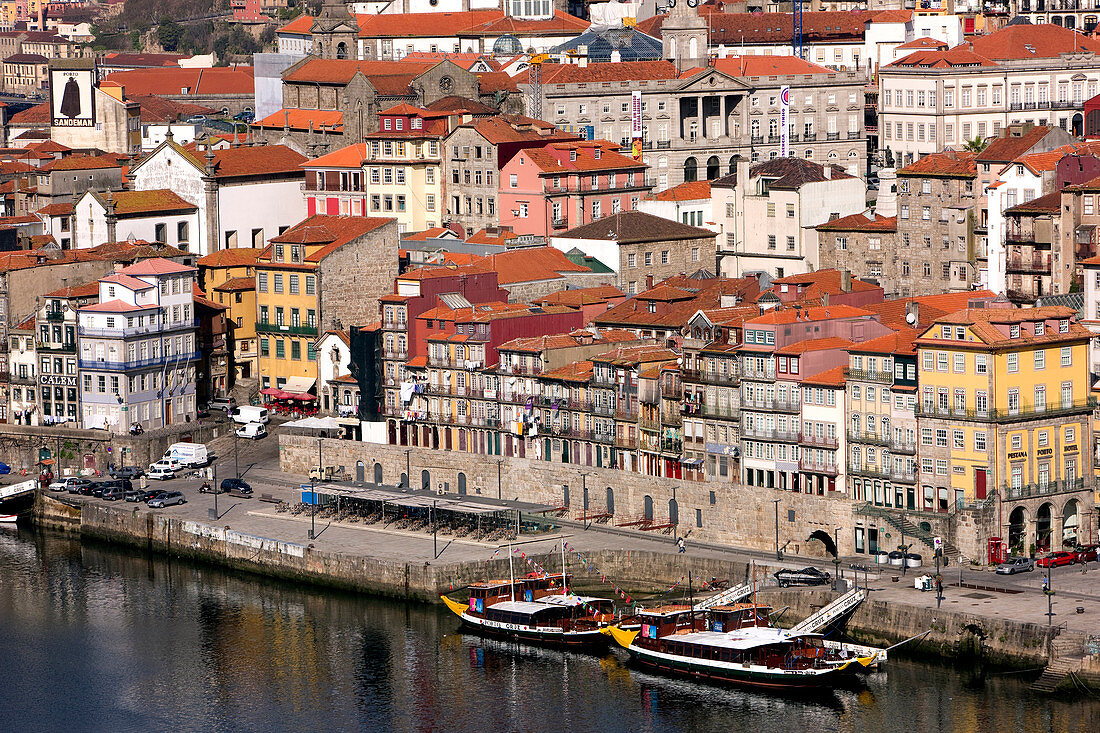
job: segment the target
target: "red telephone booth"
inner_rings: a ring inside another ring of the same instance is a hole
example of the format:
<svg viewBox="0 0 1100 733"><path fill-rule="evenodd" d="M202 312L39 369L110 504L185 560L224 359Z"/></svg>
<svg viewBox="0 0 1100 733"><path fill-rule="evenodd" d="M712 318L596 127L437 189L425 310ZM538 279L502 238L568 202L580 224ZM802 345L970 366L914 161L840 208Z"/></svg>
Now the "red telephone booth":
<svg viewBox="0 0 1100 733"><path fill-rule="evenodd" d="M999 564L1005 562L1007 558L1007 544L999 537L992 537L988 539L988 562L991 564Z"/></svg>

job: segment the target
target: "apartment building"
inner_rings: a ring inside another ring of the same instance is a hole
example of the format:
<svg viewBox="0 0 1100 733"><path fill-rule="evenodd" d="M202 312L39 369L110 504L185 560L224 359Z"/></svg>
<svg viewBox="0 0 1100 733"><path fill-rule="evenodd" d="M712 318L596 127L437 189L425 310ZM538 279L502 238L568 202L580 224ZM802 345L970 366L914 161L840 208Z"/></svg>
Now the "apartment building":
<svg viewBox="0 0 1100 733"><path fill-rule="evenodd" d="M78 308L80 398L82 427L104 429L117 434L126 434L134 424L153 429L196 419L195 389L198 354L193 291L196 268L163 259L150 259L119 269L99 280L99 303Z"/></svg>
<svg viewBox="0 0 1100 733"><path fill-rule="evenodd" d="M1088 452L1092 446L1091 415L1096 403L1090 392L1088 345L1091 333L1077 322L1074 310L1059 306L1015 310L1005 306L970 309L940 317L916 339L920 391L918 410L921 506L925 511L942 511L999 500L1011 551L1027 553L1030 549L1058 549L1082 536L1092 536L1093 492L1084 479L1091 474Z"/></svg>
<svg viewBox="0 0 1100 733"><path fill-rule="evenodd" d="M915 52L879 69L880 100L879 119L881 148L889 148L903 165L947 147L960 148L972 139L998 135L1009 124L1029 122L1038 125L1053 125L1081 136L1085 126L1081 109L1083 102L1096 94L1099 77L1093 57L1100 48L1099 42L1064 27L1045 25L1010 25L984 36L976 35L962 45L946 50L930 49Z"/></svg>
<svg viewBox="0 0 1100 733"><path fill-rule="evenodd" d="M256 290L256 271L257 261L264 250L255 248L236 248L216 252L198 260L202 287L215 302L226 307L227 333L232 372L231 383L236 384L252 384L258 382L258 342L256 328L257 315Z"/></svg>

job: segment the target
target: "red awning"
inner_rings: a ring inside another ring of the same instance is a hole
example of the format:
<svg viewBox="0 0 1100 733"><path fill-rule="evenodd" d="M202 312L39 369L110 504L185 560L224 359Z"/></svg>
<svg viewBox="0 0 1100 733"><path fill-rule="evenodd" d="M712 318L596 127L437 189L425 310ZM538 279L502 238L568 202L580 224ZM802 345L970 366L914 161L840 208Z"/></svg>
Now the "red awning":
<svg viewBox="0 0 1100 733"><path fill-rule="evenodd" d="M288 393L288 398L297 400L305 402L315 401L317 398L313 395L306 393Z"/></svg>
<svg viewBox="0 0 1100 733"><path fill-rule="evenodd" d="M270 388L265 388L260 391L261 394L269 396L274 396L283 393L280 389L272 387L268 387Z"/></svg>

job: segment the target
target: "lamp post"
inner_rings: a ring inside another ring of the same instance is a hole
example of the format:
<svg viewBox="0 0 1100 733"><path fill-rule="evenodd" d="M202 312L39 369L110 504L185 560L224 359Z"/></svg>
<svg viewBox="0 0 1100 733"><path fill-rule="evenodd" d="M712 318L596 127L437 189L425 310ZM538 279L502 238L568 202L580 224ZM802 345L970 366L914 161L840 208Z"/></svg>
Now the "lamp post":
<svg viewBox="0 0 1100 733"><path fill-rule="evenodd" d="M775 515L775 521L774 525L775 529L775 551L777 560L782 560L782 555L779 548L779 531L778 533L779 523L778 506L781 500L782 499L775 499L771 501L774 505Z"/></svg>
<svg viewBox="0 0 1100 733"><path fill-rule="evenodd" d="M437 534L437 500L433 499L432 512L433 549L433 559L438 559Z"/></svg>
<svg viewBox="0 0 1100 733"><path fill-rule="evenodd" d="M840 560L839 559L839 552L838 535L841 528L839 526L834 529L834 567L833 590L836 591L837 587Z"/></svg>
<svg viewBox="0 0 1100 733"><path fill-rule="evenodd" d="M1046 596L1048 601L1048 610L1046 614L1048 618L1048 628L1052 623L1052 618L1055 614L1053 611L1053 599L1055 592L1051 586L1051 571L1052 563L1048 563L1046 570L1046 575L1043 581L1043 592Z"/></svg>
<svg viewBox="0 0 1100 733"><path fill-rule="evenodd" d="M218 499L219 487L217 481L217 466L215 462L212 466L212 489L214 496L214 509L215 519L219 519L220 516L218 508Z"/></svg>
<svg viewBox="0 0 1100 733"><path fill-rule="evenodd" d="M240 479L239 460L239 437L236 430L233 430L234 438L234 453L235 475L236 478Z"/></svg>
<svg viewBox="0 0 1100 733"><path fill-rule="evenodd" d="M498 501L502 500L502 481L501 477L502 465L505 459L497 459L496 462L497 466L498 482Z"/></svg>
<svg viewBox="0 0 1100 733"><path fill-rule="evenodd" d="M669 516L673 526L674 542L678 543L679 539L678 534L678 504L676 498L677 486L673 484L672 491L673 495L672 500L672 505L675 509L676 514L675 518Z"/></svg>
<svg viewBox="0 0 1100 733"><path fill-rule="evenodd" d="M406 486L403 488L410 489L411 487L411 457L412 448L406 448L404 452L406 459Z"/></svg>
<svg viewBox="0 0 1100 733"><path fill-rule="evenodd" d="M315 478L311 475L311 527L308 538L312 540L316 538L315 525L316 508L317 500L315 486ZM322 445L323 437L318 437L318 467L320 472Z"/></svg>

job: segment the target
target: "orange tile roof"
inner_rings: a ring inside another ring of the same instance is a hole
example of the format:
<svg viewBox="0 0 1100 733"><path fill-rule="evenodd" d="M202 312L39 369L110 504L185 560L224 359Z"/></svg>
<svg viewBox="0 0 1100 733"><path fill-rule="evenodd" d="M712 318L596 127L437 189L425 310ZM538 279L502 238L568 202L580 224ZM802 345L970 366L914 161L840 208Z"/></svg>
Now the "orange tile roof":
<svg viewBox="0 0 1100 733"><path fill-rule="evenodd" d="M320 244L324 246L304 257L307 263L319 262L325 257L351 241L396 220L388 218L381 218L329 215L317 214L306 219L270 241L276 243L307 244ZM396 261L396 245L393 255Z"/></svg>
<svg viewBox="0 0 1100 733"><path fill-rule="evenodd" d="M1001 346L1015 347L1085 340L1093 338L1091 332L1079 323L1072 320L1076 315L1076 310L1063 306L1049 306L1036 308L970 308L957 311L936 319L933 326L925 330L925 334L917 338L918 347L945 343L960 344L955 340L939 339L938 324L967 325L972 333L985 345L996 347ZM1063 319L1071 320L1068 333L1060 333L1058 328L1047 328L1042 336L1022 330L1020 337L1014 338L1006 331L1002 332L997 326Z"/></svg>
<svg viewBox="0 0 1100 733"><path fill-rule="evenodd" d="M539 376L541 378L567 381L586 382L591 378L593 371L593 365L591 361L586 360L571 363L560 367L542 372Z"/></svg>
<svg viewBox="0 0 1100 733"><path fill-rule="evenodd" d="M675 65L668 61L631 61L615 63L595 63L584 67L574 64L542 64L541 80L543 84L595 83L605 82L624 81L630 82L645 80L676 80L678 75ZM515 77L517 83L528 83L529 71L525 71Z"/></svg>
<svg viewBox="0 0 1100 733"><path fill-rule="evenodd" d="M118 191L111 194L115 204L115 213L121 216L185 210L190 211L197 210L197 206L185 200L172 190L163 189L140 191Z"/></svg>
<svg viewBox="0 0 1100 733"><path fill-rule="evenodd" d="M675 361L679 356L676 352L657 345L641 345L643 346L620 347L591 358L593 362L608 363L620 366L626 366L665 361Z"/></svg>
<svg viewBox="0 0 1100 733"><path fill-rule="evenodd" d="M933 319L967 307L971 301L991 300L996 295L988 290L956 292L897 299L866 305L866 309L878 315L881 322L888 327L899 329L907 326L906 316L908 304L916 302L920 324L929 323Z"/></svg>
<svg viewBox="0 0 1100 733"><path fill-rule="evenodd" d="M357 15L360 38L402 38L429 37L433 38L455 36L477 25L501 19L505 16L501 10L475 10L460 12L416 13L394 13L363 15Z"/></svg>
<svg viewBox="0 0 1100 733"><path fill-rule="evenodd" d="M359 143L344 147L321 156L301 163L301 167L310 169L319 168L333 168L360 169L367 158L369 149L366 143Z"/></svg>
<svg viewBox="0 0 1100 733"><path fill-rule="evenodd" d="M217 251L200 258L196 263L202 267L215 268L242 267L256 264L257 260L264 250L263 248L231 248Z"/></svg>
<svg viewBox="0 0 1100 733"><path fill-rule="evenodd" d="M157 275L190 272L196 272L197 268L186 265L163 258L151 258L129 265L118 272L128 275Z"/></svg>
<svg viewBox="0 0 1100 733"><path fill-rule="evenodd" d="M67 216L72 214L73 208L73 202L52 204L40 208L35 212L40 216Z"/></svg>
<svg viewBox="0 0 1100 733"><path fill-rule="evenodd" d="M651 199L661 201L680 201L709 200L711 196L711 187L709 181L694 181L683 183L647 197Z"/></svg>
<svg viewBox="0 0 1100 733"><path fill-rule="evenodd" d="M952 49L942 50L920 50L909 54L885 66L886 69L894 67L926 68L985 67L997 66L996 63L963 47L957 47Z"/></svg>
<svg viewBox="0 0 1100 733"><path fill-rule="evenodd" d="M363 73L377 88L381 82L389 91L402 84L406 90L412 79L435 66L437 62L369 61L359 61L347 59L331 59L310 58L284 76L284 82L305 82L327 84L346 84L359 72ZM388 16L398 18L402 16Z"/></svg>
<svg viewBox="0 0 1100 733"><path fill-rule="evenodd" d="M535 302L541 305L567 305L575 308L579 308L585 305L590 305L624 297L624 292L612 285L601 285L592 287L563 290L538 298Z"/></svg>
<svg viewBox="0 0 1100 733"><path fill-rule="evenodd" d="M461 38L466 37L497 36L505 34L521 37L527 36L558 35L574 36L590 28L590 23L560 10L554 10L554 18L542 19L525 19L500 13L497 18L475 24L456 34Z"/></svg>
<svg viewBox="0 0 1100 733"><path fill-rule="evenodd" d="M963 151L948 151L926 155L909 165L896 171L898 176L914 176L975 177L977 173L977 167L974 153Z"/></svg>
<svg viewBox="0 0 1100 733"><path fill-rule="evenodd" d="M519 153L530 159L543 174L551 175L571 171L597 171L645 168L646 164L618 152L619 145L610 141L599 140L552 143L540 148L530 148ZM575 150L577 159L572 159L572 155ZM599 149L599 158L595 156Z"/></svg>
<svg viewBox="0 0 1100 733"><path fill-rule="evenodd" d="M768 291L780 294L782 285L809 285L803 294L803 299L812 299L821 298L825 293L838 294L844 292L842 283L843 279L842 273L835 269L826 269L774 279ZM852 276L850 292L865 292L881 290L881 287Z"/></svg>
<svg viewBox="0 0 1100 733"><path fill-rule="evenodd" d="M914 328L902 327L891 333L860 343L855 344L849 348L849 352L860 353L892 354L915 355L915 348L913 343L918 334Z"/></svg>
<svg viewBox="0 0 1100 733"><path fill-rule="evenodd" d="M1028 24L1024 25L1009 25L987 35L974 35L966 43L955 48L969 47L974 53L996 61L1027 60L1038 58L1058 58L1060 54L1068 52L1085 52L1100 53L1100 42L1074 30L1051 24Z"/></svg>
<svg viewBox="0 0 1100 733"><path fill-rule="evenodd" d="M845 387L844 366L837 366L818 373L800 380L801 384L813 386L819 386L837 388Z"/></svg>
<svg viewBox="0 0 1100 733"><path fill-rule="evenodd" d="M15 114L9 118L9 124L18 126L27 125L48 125L50 121L50 104L48 101L33 106Z"/></svg>
<svg viewBox="0 0 1100 733"><path fill-rule="evenodd" d="M671 286L696 293L692 299L673 301L668 308L659 308L657 312L649 312L646 290L594 318L593 322L599 326L610 325L619 327L677 329L682 328L697 311L718 308L723 295L736 297L748 302L754 302L759 292L759 280L754 277L736 279L728 278L696 279L681 275L664 280L658 287Z"/></svg>
<svg viewBox="0 0 1100 733"><path fill-rule="evenodd" d="M867 212L850 215L826 222L816 227L819 231L856 231L897 232L897 217L884 217Z"/></svg>
<svg viewBox="0 0 1100 733"><path fill-rule="evenodd" d="M777 325L793 323L797 321L805 321L809 322L833 319L854 318L873 315L870 311L860 308L844 305L833 305L805 308L797 311L793 308L774 309L756 318L748 320L745 324L766 325Z"/></svg>
<svg viewBox="0 0 1100 733"><path fill-rule="evenodd" d="M130 95L155 95L169 97L185 94L189 96L240 94L254 95L255 91L253 68L249 66L198 68L161 67L131 70L111 73L104 80L122 85Z"/></svg>
<svg viewBox="0 0 1100 733"><path fill-rule="evenodd" d="M39 172L101 169L108 168L120 168L121 164L116 157L109 155L98 156L72 155L51 162L41 167Z"/></svg>
<svg viewBox="0 0 1100 733"><path fill-rule="evenodd" d="M44 298L57 298L61 299L98 297L99 291L99 285L98 281L92 281L81 285L65 287L48 293L42 296Z"/></svg>
<svg viewBox="0 0 1100 733"><path fill-rule="evenodd" d="M880 11L874 14L872 20L879 23L907 23L912 19L913 11L904 9L893 9Z"/></svg>
<svg viewBox="0 0 1100 733"><path fill-rule="evenodd" d="M255 276L250 276L246 277L240 277L228 279L213 289L217 291L234 292L247 291L251 291L255 289Z"/></svg>
<svg viewBox="0 0 1100 733"><path fill-rule="evenodd" d="M779 56L747 55L713 60L713 68L726 74L737 77L746 77L780 75L784 76L822 74L833 74L832 70L818 64L793 56ZM684 72L683 76L693 76L692 69Z"/></svg>
<svg viewBox="0 0 1100 733"><path fill-rule="evenodd" d="M1053 127L1045 126L1035 126L1019 135L1006 134L990 142L976 157L977 162L986 162L1007 163L1026 153L1052 131Z"/></svg>
<svg viewBox="0 0 1100 733"><path fill-rule="evenodd" d="M928 37L920 37L896 47L896 50L916 50L931 49L944 50L948 48L948 44L944 41Z"/></svg>
<svg viewBox="0 0 1100 733"><path fill-rule="evenodd" d="M278 28L277 33L309 35L311 31L314 20L313 16L307 15L300 15L282 27Z"/></svg>
<svg viewBox="0 0 1100 733"><path fill-rule="evenodd" d="M315 130L320 131L323 127L338 133L343 130L343 113L338 110L282 109L258 121L253 123L253 127L259 128L280 129L287 128L291 130L309 130L311 126Z"/></svg>
<svg viewBox="0 0 1100 733"><path fill-rule="evenodd" d="M213 151L215 173L215 177L220 178L255 176L265 176L292 173L304 175L301 165L307 158L286 145L267 145L257 147L232 147ZM200 168L205 167L205 153L192 153L191 158L196 160Z"/></svg>
<svg viewBox="0 0 1100 733"><path fill-rule="evenodd" d="M490 255L483 262L476 263L471 267L483 267L487 270L497 272L499 285L504 286L515 283L558 279L565 273L591 272L588 268L570 261L560 250L547 246L517 249Z"/></svg>
<svg viewBox="0 0 1100 733"><path fill-rule="evenodd" d="M561 131L551 123L520 115L503 114L479 119L463 126L472 128L493 145L508 143L538 141L550 142L580 139L578 135Z"/></svg>
<svg viewBox="0 0 1100 733"><path fill-rule="evenodd" d="M813 351L820 351L836 349L847 349L852 346L853 342L841 337L832 336L828 337L805 339L776 349L774 353L782 355L798 355Z"/></svg>

